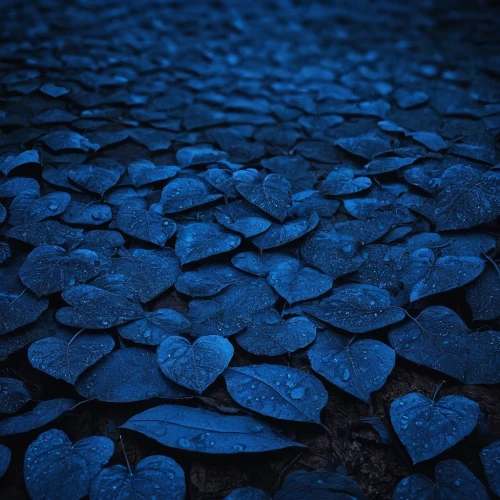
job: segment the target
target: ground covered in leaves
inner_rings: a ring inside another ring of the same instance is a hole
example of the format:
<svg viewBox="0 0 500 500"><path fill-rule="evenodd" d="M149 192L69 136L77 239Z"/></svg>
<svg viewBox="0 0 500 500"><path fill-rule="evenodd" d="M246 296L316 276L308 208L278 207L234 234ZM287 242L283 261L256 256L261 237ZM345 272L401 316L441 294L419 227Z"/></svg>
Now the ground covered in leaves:
<svg viewBox="0 0 500 500"><path fill-rule="evenodd" d="M417 498L437 486L442 498L489 498L500 492L500 271L498 266L500 199L500 9L487 2L305 1L300 0L206 1L37 0L28 2L5 0L2 5L0 60L0 477L1 499L41 498L55 486L54 498L113 498L118 485L128 491L126 469L105 469L161 455L174 459L154 459L141 463L150 482L145 496L202 499L222 499L238 488L253 487L229 498L252 499L335 498L333 491L361 499ZM77 448L88 463L56 460L56 449L91 437ZM61 483L72 467L81 484Z"/></svg>

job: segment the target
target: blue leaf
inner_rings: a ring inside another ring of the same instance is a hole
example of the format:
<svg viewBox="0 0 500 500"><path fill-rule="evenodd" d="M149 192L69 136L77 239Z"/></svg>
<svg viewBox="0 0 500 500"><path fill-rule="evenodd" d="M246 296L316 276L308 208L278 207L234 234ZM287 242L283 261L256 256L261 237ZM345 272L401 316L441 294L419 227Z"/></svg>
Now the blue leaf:
<svg viewBox="0 0 500 500"><path fill-rule="evenodd" d="M428 149L436 152L446 148L449 145L439 135L432 132L422 131L412 132L406 133L407 137L410 137L414 140Z"/></svg>
<svg viewBox="0 0 500 500"><path fill-rule="evenodd" d="M428 96L425 92L416 90L417 91L410 91L403 88L399 88L394 94L394 96L397 101L398 106L403 109L407 109L415 107L425 103L429 100Z"/></svg>
<svg viewBox="0 0 500 500"><path fill-rule="evenodd" d="M271 270L282 263L295 260L292 256L280 253L265 253L247 252L249 251L236 254L231 261L232 264L239 269L248 273L261 277L267 277Z"/></svg>
<svg viewBox="0 0 500 500"><path fill-rule="evenodd" d="M343 329L353 333L364 333L402 321L405 317L405 313L395 305L389 293L385 290L370 285L356 284L351 284L334 288L330 297L326 298L316 305L310 305L304 304L303 311L335 327Z"/></svg>
<svg viewBox="0 0 500 500"><path fill-rule="evenodd" d="M48 498L55 500L73 499L78 500L88 495L92 481L111 457L114 451L114 445L112 441L105 437L92 436L72 444L65 433L59 430L53 429L40 435L27 449L24 460L24 471L26 487L30 496L34 500L40 500Z"/></svg>
<svg viewBox="0 0 500 500"><path fill-rule="evenodd" d="M344 475L339 474L326 470L321 469L311 472L303 470L296 471L286 476L282 486L274 495L274 500L302 500L309 499L326 500L330 499L347 500L367 500L367 498L355 481Z"/></svg>
<svg viewBox="0 0 500 500"><path fill-rule="evenodd" d="M391 149L390 143L386 135L375 132L370 132L365 134L353 137L349 137L341 138L335 141L335 145L349 152L350 153L368 160L372 159L373 156L386 152Z"/></svg>
<svg viewBox="0 0 500 500"><path fill-rule="evenodd" d="M231 266L223 264L211 264L199 267L196 271L190 271L182 274L175 284L175 288L179 292L195 298L200 297L210 297L218 293L226 288L231 284L246 279L246 275Z"/></svg>
<svg viewBox="0 0 500 500"><path fill-rule="evenodd" d="M43 426L53 421L59 417L65 412L71 409L77 403L73 399L54 399L40 402L33 410L22 415L10 417L0 422L0 436L7 436L25 433Z"/></svg>
<svg viewBox="0 0 500 500"><path fill-rule="evenodd" d="M177 161L181 168L189 167L195 165L202 165L211 163L215 163L221 160L227 160L229 157L227 153L211 148L213 147L197 146L189 146L179 150L176 154Z"/></svg>
<svg viewBox="0 0 500 500"><path fill-rule="evenodd" d="M391 228L395 222L395 218L393 214L388 212L382 212L375 217L370 218L366 220L352 220L335 224L334 229L336 233L342 238L350 238L354 241L359 241L361 244L366 245L374 242L383 237Z"/></svg>
<svg viewBox="0 0 500 500"><path fill-rule="evenodd" d="M211 185L216 189L224 194L228 198L238 198L239 195L234 186L233 181L232 171L220 168L212 168L213 164L206 172L204 176L207 182Z"/></svg>
<svg viewBox="0 0 500 500"><path fill-rule="evenodd" d="M163 217L161 213L161 206L157 205L147 209L145 200L139 199L133 201L130 200L122 205L118 210L116 217L116 227L126 234L148 242L154 243L159 246L164 246L167 240L173 236L176 230L176 224L173 220Z"/></svg>
<svg viewBox="0 0 500 500"><path fill-rule="evenodd" d="M358 242L350 236L345 235L332 231L329 232L317 231L303 243L301 247L301 253L302 257L306 263L322 271L334 279L358 270L363 263L363 259L358 250Z"/></svg>
<svg viewBox="0 0 500 500"><path fill-rule="evenodd" d="M293 317L284 321L278 312L272 309L267 309L254 315L249 326L235 338L237 343L248 352L258 355L276 356L292 352L307 346L313 341L316 335L316 328L314 324L306 318L302 317Z"/></svg>
<svg viewBox="0 0 500 500"><path fill-rule="evenodd" d="M139 432L157 441L162 445L187 451L212 454L229 454L263 452L293 447L305 447L285 437L272 430L272 428L262 421L246 416L221 415L211 411L195 408L173 405L162 405L147 410L129 419L122 427Z"/></svg>
<svg viewBox="0 0 500 500"><path fill-rule="evenodd" d="M434 369L468 384L495 384L500 382L500 333L495 331L483 331L471 333L467 327L456 313L442 306L432 306L424 310L417 318L391 330L389 337L391 344L399 355L418 364Z"/></svg>
<svg viewBox="0 0 500 500"><path fill-rule="evenodd" d="M72 224L98 226L110 221L112 218L111 208L107 204L95 202L86 203L82 203L75 201L71 201L64 212L61 215L61 219L65 222Z"/></svg>
<svg viewBox="0 0 500 500"><path fill-rule="evenodd" d="M223 197L222 194L214 192L210 185L200 177L181 177L173 180L163 188L161 196L160 202L163 207L163 212L170 214L186 210L208 203L215 201Z"/></svg>
<svg viewBox="0 0 500 500"><path fill-rule="evenodd" d="M118 327L118 332L123 338L131 340L137 343L149 345L159 345L164 340L172 336L189 333L191 330L191 323L180 313L171 309L158 309L151 312L145 312L144 317L126 324Z"/></svg>
<svg viewBox="0 0 500 500"><path fill-rule="evenodd" d="M282 222L285 218L292 204L291 201L292 196L290 183L283 177L277 174L269 174L264 178L254 169L236 171L233 175L233 180L236 190L248 201L259 208L266 213Z"/></svg>
<svg viewBox="0 0 500 500"><path fill-rule="evenodd" d="M18 328L33 322L48 308L48 300L44 298L38 299L29 292L20 294L16 293L0 292L0 335L10 332Z"/></svg>
<svg viewBox="0 0 500 500"><path fill-rule="evenodd" d="M382 157L377 157L364 166L365 172L368 175L375 175L382 174L395 171L412 164L419 158L417 157L412 157L406 158L394 156L380 156Z"/></svg>
<svg viewBox="0 0 500 500"><path fill-rule="evenodd" d="M79 249L69 252L58 246L41 246L34 249L28 256L19 270L19 276L22 282L39 297L64 290L73 285L84 283L98 274L100 270L101 263L97 254L91 250Z"/></svg>
<svg viewBox="0 0 500 500"><path fill-rule="evenodd" d="M141 306L118 295L90 285L77 285L66 290L62 293L62 297L71 307L64 307L58 310L56 314L57 320L64 325L71 326L78 328L95 329L105 329L125 323L129 321L143 317L143 312Z"/></svg>
<svg viewBox="0 0 500 500"><path fill-rule="evenodd" d="M117 162L109 164L104 163L92 165L79 165L68 171L68 178L79 186L87 190L98 194L102 196L118 182L120 178L125 172L125 168Z"/></svg>
<svg viewBox="0 0 500 500"><path fill-rule="evenodd" d="M500 495L500 440L493 443L482 449L481 454L480 452L481 461L491 489L498 495Z"/></svg>
<svg viewBox="0 0 500 500"><path fill-rule="evenodd" d="M247 238L260 234L267 230L271 226L271 222L257 209L242 199L229 204L217 207L215 215L218 222L227 228L242 234Z"/></svg>
<svg viewBox="0 0 500 500"><path fill-rule="evenodd" d="M128 176L135 187L140 187L174 177L180 169L176 166L157 166L148 160L141 159L130 164L127 169Z"/></svg>
<svg viewBox="0 0 500 500"><path fill-rule="evenodd" d="M261 250L265 250L282 246L303 236L313 230L319 222L318 214L314 213L307 217L299 217L293 220L288 221L282 224L272 223L269 229L260 235L251 238L252 243Z"/></svg>
<svg viewBox="0 0 500 500"><path fill-rule="evenodd" d="M76 389L84 398L94 398L100 401L119 403L132 402L150 399L155 397L166 398L183 398L187 392L163 377L158 367L155 354L140 348L131 347L119 349L106 356L82 375L76 384Z"/></svg>
<svg viewBox="0 0 500 500"><path fill-rule="evenodd" d="M6 234L7 237L19 240L35 247L45 245L64 246L72 250L83 241L83 229L72 228L64 225L56 221L50 220L40 222L31 224L24 224L16 226L8 230Z"/></svg>
<svg viewBox="0 0 500 500"><path fill-rule="evenodd" d="M485 321L491 320L500 317L500 274L491 266L487 266L485 270L480 274L478 278L469 284L466 288L466 298L472 312L473 319L476 321L480 320Z"/></svg>
<svg viewBox="0 0 500 500"><path fill-rule="evenodd" d="M308 267L304 267L298 260L284 262L280 264L273 270L269 274L267 278L268 283L290 304L301 301L315 298L325 293L332 288L333 284L332 278L320 272Z"/></svg>
<svg viewBox="0 0 500 500"><path fill-rule="evenodd" d="M306 190L294 194L292 198L292 208L291 213L295 216L308 216L315 212L320 217L325 217L329 218L334 216L340 205L340 201L324 198L318 191L310 190Z"/></svg>
<svg viewBox="0 0 500 500"><path fill-rule="evenodd" d="M131 251L123 251L124 256L118 259L114 259L113 264L110 270L113 274L121 274L127 277L140 297L140 302L145 303L155 298L170 288L175 282L181 273L179 264L179 260L170 248L150 250L138 248Z"/></svg>
<svg viewBox="0 0 500 500"><path fill-rule="evenodd" d="M355 177L352 169L348 168L339 168L339 169L332 171L323 182L321 188L322 194L330 196L340 196L353 194L367 189L371 187L372 181L367 177Z"/></svg>
<svg viewBox="0 0 500 500"><path fill-rule="evenodd" d="M127 133L129 137L138 143L146 147L151 152L160 152L169 149L171 145L171 141L168 134L163 131L159 130L144 128L136 128L134 129L128 129Z"/></svg>
<svg viewBox="0 0 500 500"><path fill-rule="evenodd" d="M3 445L0 445L0 479L1 479L7 470L10 464L11 456L11 454L10 449Z"/></svg>
<svg viewBox="0 0 500 500"><path fill-rule="evenodd" d="M90 500L108 500L140 498L145 499L170 500L184 500L186 491L184 472L180 466L171 458L159 455L153 455L145 458L139 462L135 468L134 472L130 472L127 468L121 465L116 465L102 470L92 483L90 493Z"/></svg>
<svg viewBox="0 0 500 500"><path fill-rule="evenodd" d="M92 142L77 132L61 130L62 131L55 131L43 136L40 140L53 151L58 152L66 150L78 150L86 153L100 149L100 145Z"/></svg>
<svg viewBox="0 0 500 500"><path fill-rule="evenodd" d="M445 396L436 402L419 393L409 393L395 400L390 406L390 418L395 431L407 450L414 464L434 457L453 446L471 433L476 426L480 413L479 405L470 399L455 395Z"/></svg>
<svg viewBox="0 0 500 500"><path fill-rule="evenodd" d="M111 336L95 332L74 334L70 332L64 332L55 336L38 340L28 348L28 358L33 367L58 379L64 380L73 385L81 373L94 364L105 355L111 352L115 344Z"/></svg>
<svg viewBox="0 0 500 500"><path fill-rule="evenodd" d="M180 385L192 390L201 395L227 367L234 353L234 349L229 341L220 336L205 336L198 339L192 344L186 338L173 336L164 340L157 349L157 356L159 367L166 377Z"/></svg>
<svg viewBox="0 0 500 500"><path fill-rule="evenodd" d="M192 336L197 337L211 335L220 335L226 337L238 333L251 323L253 315L257 312L270 307L276 302L277 296L264 279L252 278L231 285L211 300L192 300L189 304L188 318L193 322Z"/></svg>
<svg viewBox="0 0 500 500"><path fill-rule="evenodd" d="M28 167L32 164L40 165L40 155L38 151L34 150L27 150L17 155L8 155L0 159L0 171L7 177L11 171L19 167Z"/></svg>
<svg viewBox="0 0 500 500"><path fill-rule="evenodd" d="M364 220L378 215L380 211L388 209L392 204L392 200L381 198L374 196L366 196L361 198L351 198L343 200L344 208L349 214L358 219ZM373 194L373 188L370 193Z"/></svg>
<svg viewBox="0 0 500 500"><path fill-rule="evenodd" d="M260 489L251 487L242 487L234 490L222 500L271 500L271 497L267 493Z"/></svg>
<svg viewBox="0 0 500 500"><path fill-rule="evenodd" d="M148 195L152 192L152 189L149 187L136 188L128 186L120 186L112 189L107 193L104 198L107 203L114 206L120 206L131 199L136 198L142 198Z"/></svg>
<svg viewBox="0 0 500 500"><path fill-rule="evenodd" d="M445 460L439 462L435 467L435 484L426 476L422 474L415 474L407 477L398 483L394 491L392 500L451 500L466 499L475 500L487 500L490 498L481 482L459 460Z"/></svg>
<svg viewBox="0 0 500 500"><path fill-rule="evenodd" d="M45 219L56 216L63 213L67 208L70 203L71 199L70 195L64 192L53 192L41 198L35 190L27 190L16 196L10 206L10 214L9 223L13 225L26 224L30 224L43 221Z"/></svg>
<svg viewBox="0 0 500 500"><path fill-rule="evenodd" d="M440 178L433 216L433 221L437 224L437 231L464 229L471 228L484 223L494 222L500 214L500 202L498 193L500 192L500 173L493 170L483 173L469 166L458 165L448 168Z"/></svg>
<svg viewBox="0 0 500 500"><path fill-rule="evenodd" d="M2 395L0 401L0 413L11 414L15 413L27 402L31 400L31 396L27 388L23 382L14 378L0 377L0 392Z"/></svg>
<svg viewBox="0 0 500 500"><path fill-rule="evenodd" d="M234 250L241 242L241 238L223 229L216 223L193 223L181 228L178 233L175 248L175 252L182 264L193 262L218 254Z"/></svg>
<svg viewBox="0 0 500 500"><path fill-rule="evenodd" d="M468 283L480 275L483 270L485 265L483 260L476 257L469 257L447 256L436 258L434 252L427 248L422 248L410 254L402 279L406 287L410 292L410 301L415 301L427 296L452 290Z"/></svg>
<svg viewBox="0 0 500 500"><path fill-rule="evenodd" d="M6 359L12 354L20 350L31 343L37 340L51 335L49 327L52 316L52 312L47 312L45 316L43 316L36 322L28 326L19 329L12 333L2 336L0 343L0 361L4 361Z"/></svg>
<svg viewBox="0 0 500 500"><path fill-rule="evenodd" d="M115 256L119 248L124 245L125 241L122 235L118 231L98 230L93 230L85 233L83 242L80 247L88 249L105 256L110 257Z"/></svg>
<svg viewBox="0 0 500 500"><path fill-rule="evenodd" d="M308 351L308 356L313 370L341 389L369 404L371 393L381 388L385 383L395 364L395 352L382 342L370 339L363 339L352 343L346 338L333 332L319 331L315 341Z"/></svg>
<svg viewBox="0 0 500 500"><path fill-rule="evenodd" d="M233 399L241 405L258 413L280 419L321 424L320 413L328 401L328 395L322 383L315 377L301 370L278 365L261 364L251 366L228 368L224 373L228 391Z"/></svg>

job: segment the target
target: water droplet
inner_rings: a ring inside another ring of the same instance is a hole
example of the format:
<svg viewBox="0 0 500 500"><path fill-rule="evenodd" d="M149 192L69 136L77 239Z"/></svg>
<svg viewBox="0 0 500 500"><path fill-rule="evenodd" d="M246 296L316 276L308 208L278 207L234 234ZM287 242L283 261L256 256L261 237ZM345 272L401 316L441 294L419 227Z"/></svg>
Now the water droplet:
<svg viewBox="0 0 500 500"><path fill-rule="evenodd" d="M302 387L298 387L294 389L290 392L291 399L296 400L301 399L304 397L305 393L305 389Z"/></svg>

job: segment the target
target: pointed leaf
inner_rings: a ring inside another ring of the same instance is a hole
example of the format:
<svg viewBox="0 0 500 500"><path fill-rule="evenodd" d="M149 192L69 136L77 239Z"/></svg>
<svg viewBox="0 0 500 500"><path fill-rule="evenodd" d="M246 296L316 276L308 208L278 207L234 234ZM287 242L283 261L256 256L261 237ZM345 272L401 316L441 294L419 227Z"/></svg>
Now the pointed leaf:
<svg viewBox="0 0 500 500"><path fill-rule="evenodd" d="M233 454L271 451L295 446L300 447L304 446L275 432L266 423L247 416L228 416L201 409L174 405L163 405L152 408L134 416L125 423L122 428L136 431L156 440L163 445L187 451L212 454Z"/></svg>

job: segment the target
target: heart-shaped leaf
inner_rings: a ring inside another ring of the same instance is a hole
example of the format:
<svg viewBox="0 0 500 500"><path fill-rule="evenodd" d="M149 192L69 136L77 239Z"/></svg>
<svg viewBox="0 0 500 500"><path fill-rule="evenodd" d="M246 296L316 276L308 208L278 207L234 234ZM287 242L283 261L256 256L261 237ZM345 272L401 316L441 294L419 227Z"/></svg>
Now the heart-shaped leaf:
<svg viewBox="0 0 500 500"><path fill-rule="evenodd" d="M395 400L390 406L390 418L395 431L407 450L414 464L434 457L453 446L471 433L476 426L480 413L479 405L468 398L454 395L446 396L436 402L419 393L409 393Z"/></svg>
<svg viewBox="0 0 500 500"><path fill-rule="evenodd" d="M233 355L234 350L230 342L221 336L210 335L199 338L192 344L186 339L182 337L171 337L164 340L157 349L157 356L159 367L166 377L180 385L193 390L200 394L226 369Z"/></svg>
<svg viewBox="0 0 500 500"><path fill-rule="evenodd" d="M464 285L473 280L480 275L484 268L484 261L476 257L448 256L436 258L434 253L431 249L423 248L412 253L409 257L405 271L402 278L405 285L410 291L410 299L412 302L427 296L452 290Z"/></svg>
<svg viewBox="0 0 500 500"><path fill-rule="evenodd" d="M89 494L91 483L114 453L114 444L109 438L95 436L89 437L72 444L66 434L60 430L52 429L40 435L27 449L24 461L24 470L26 487L31 498L35 500L49 498L56 500L72 499L79 500Z"/></svg>
<svg viewBox="0 0 500 500"><path fill-rule="evenodd" d="M315 298L325 293L332 288L333 282L332 278L314 269L308 267L304 267L297 259L279 264L275 269L270 272L267 278L268 283L290 304L301 301Z"/></svg>
<svg viewBox="0 0 500 500"><path fill-rule="evenodd" d="M251 278L231 285L211 300L192 300L189 304L189 311L187 315L193 324L192 336L197 337L208 335L220 335L226 337L239 332L251 323L253 315L257 312L272 307L278 297L264 279L257 279Z"/></svg>
<svg viewBox="0 0 500 500"><path fill-rule="evenodd" d="M481 482L459 460L446 460L438 463L435 468L435 485L426 475L420 474L415 474L407 477L397 484L392 497L393 500L429 500L440 499L447 500L467 498L472 500L487 500L490 498Z"/></svg>
<svg viewBox="0 0 500 500"><path fill-rule="evenodd" d="M106 329L143 317L143 312L141 306L118 295L90 285L78 285L65 290L62 294L63 299L72 307L64 307L58 310L56 314L57 320L64 325L71 326L78 328L95 329Z"/></svg>
<svg viewBox="0 0 500 500"><path fill-rule="evenodd" d="M182 211L220 199L223 195L215 192L208 183L201 178L197 177L181 177L173 180L166 186L163 189L161 196L160 202L163 207L163 212L168 214Z"/></svg>
<svg viewBox="0 0 500 500"><path fill-rule="evenodd" d="M251 240L254 245L261 250L265 250L279 247L298 239L307 234L315 228L319 221L319 216L315 213L313 213L309 216L299 217L293 220L288 221L282 224L273 223L268 230L261 234L252 238Z"/></svg>
<svg viewBox="0 0 500 500"><path fill-rule="evenodd" d="M231 251L238 247L241 242L241 238L234 234L228 232L219 225L214 223L192 223L179 230L175 246L175 252L182 264L198 261L211 256Z"/></svg>
<svg viewBox="0 0 500 500"><path fill-rule="evenodd" d="M233 180L236 190L248 201L259 208L266 213L282 222L285 218L291 206L292 193L290 183L283 177L277 174L270 174L263 178L255 169L239 170L233 174Z"/></svg>
<svg viewBox="0 0 500 500"><path fill-rule="evenodd" d="M369 339L364 339L351 343L347 338L333 332L325 332L321 331L317 335L315 342L308 350L308 356L313 370L324 377L333 384L367 403L370 402L371 393L381 388L385 383L395 364L395 351L380 341Z"/></svg>
<svg viewBox="0 0 500 500"><path fill-rule="evenodd" d="M343 329L353 333L363 333L387 326L402 321L405 317L404 311L397 307L387 291L374 286L358 284L339 286L333 289L331 296L323 300L318 304L305 304L302 309L307 313L335 327Z"/></svg>
<svg viewBox="0 0 500 500"><path fill-rule="evenodd" d="M298 316L283 320L277 311L271 309L267 309L254 315L250 325L236 337L237 343L248 352L258 355L277 356L298 350L310 344L314 339L316 335L316 328L314 324L306 318Z"/></svg>
<svg viewBox="0 0 500 500"><path fill-rule="evenodd" d="M173 220L162 217L160 205L152 206L148 209L146 207L147 203L141 199L135 200L133 199L120 206L116 216L116 227L124 233L144 241L150 242L160 246L164 246L167 240L171 238L175 233L176 229L176 224Z"/></svg>
<svg viewBox="0 0 500 500"><path fill-rule="evenodd" d="M195 271L190 271L183 274L176 282L175 287L178 292L185 294L191 297L210 297L218 293L226 288L231 284L236 283L241 280L246 279L246 275L231 266L223 264L208 264L210 265L201 266Z"/></svg>
<svg viewBox="0 0 500 500"><path fill-rule="evenodd" d="M415 319L392 329L389 335L391 344L399 355L418 364L434 369L468 384L494 384L500 382L500 333L495 331L486 331L471 333L457 314L449 309L441 306L433 306L426 309Z"/></svg>
<svg viewBox="0 0 500 500"><path fill-rule="evenodd" d="M320 424L320 412L327 403L328 395L322 383L313 376L297 369L276 365L261 364L243 367L228 368L224 373L228 390L232 398L238 403L258 413L280 419L304 422L314 422Z"/></svg>
<svg viewBox="0 0 500 500"><path fill-rule="evenodd" d="M164 340L170 337L191 332L191 323L185 318L183 314L171 309L158 309L151 312L145 312L144 317L126 324L118 326L118 331L123 338L131 340L137 343L149 345L158 345Z"/></svg>
<svg viewBox="0 0 500 500"><path fill-rule="evenodd" d="M184 500L186 491L184 472L180 466L171 458L159 455L153 455L145 458L138 463L133 472L121 465L117 465L101 470L92 483L90 493L90 500L110 500L132 498L167 500ZM116 496L119 491L119 497Z"/></svg>
<svg viewBox="0 0 500 500"><path fill-rule="evenodd" d="M115 344L111 336L95 332L77 334L64 332L55 336L38 340L28 348L28 358L33 367L50 375L55 378L64 380L73 385L81 373L94 364L105 355L111 352Z"/></svg>
<svg viewBox="0 0 500 500"><path fill-rule="evenodd" d="M74 285L84 283L98 274L101 267L99 256L93 251L85 249L78 249L68 253L62 247L45 245L36 248L29 254L19 270L19 276L22 282L39 297L64 290Z"/></svg>

